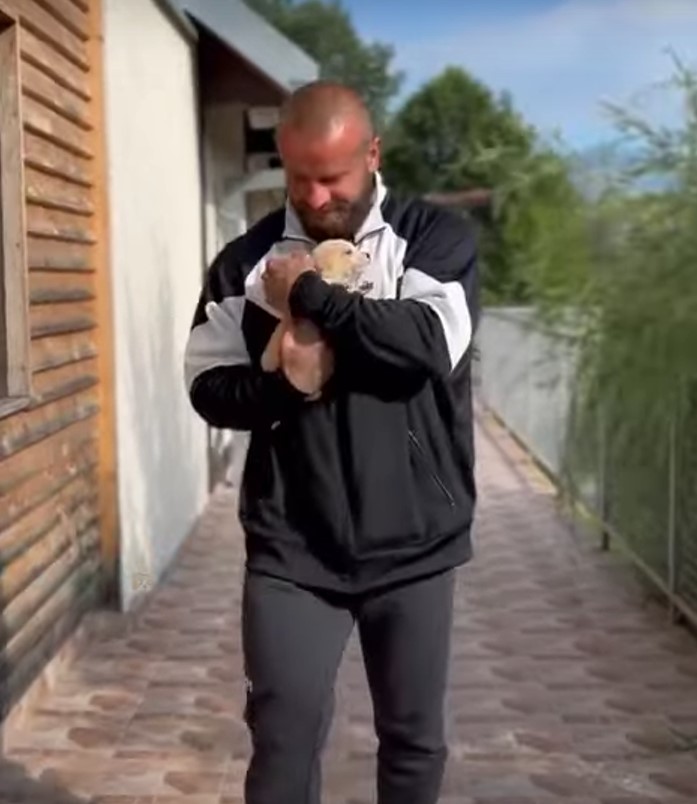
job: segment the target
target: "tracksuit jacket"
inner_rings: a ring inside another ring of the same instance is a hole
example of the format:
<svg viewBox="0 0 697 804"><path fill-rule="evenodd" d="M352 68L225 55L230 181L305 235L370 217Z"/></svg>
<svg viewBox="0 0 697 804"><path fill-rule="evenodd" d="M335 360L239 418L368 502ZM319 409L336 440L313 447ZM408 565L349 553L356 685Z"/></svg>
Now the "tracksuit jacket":
<svg viewBox="0 0 697 804"><path fill-rule="evenodd" d="M360 593L383 585L433 573L465 563L471 556L471 530L475 501L471 374L472 339L478 317L479 286L474 225L460 215L420 200L395 198L376 173L375 201L354 242L372 258L359 293L326 283L315 272L302 275L292 289L289 302L292 316L313 321L335 352L335 372L319 401L309 401L279 373L263 373L259 360L279 317L265 300L260 280L268 256L308 240L289 201L225 246L209 268L194 317L185 356L186 383L194 410L211 426L251 432L240 492L239 515L246 536L247 568L313 587Z"/></svg>

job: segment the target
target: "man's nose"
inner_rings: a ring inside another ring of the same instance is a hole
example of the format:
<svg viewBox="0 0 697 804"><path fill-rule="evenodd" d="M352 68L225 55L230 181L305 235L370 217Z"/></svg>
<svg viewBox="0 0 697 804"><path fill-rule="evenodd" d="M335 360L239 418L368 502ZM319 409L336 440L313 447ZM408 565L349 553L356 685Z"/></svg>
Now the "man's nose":
<svg viewBox="0 0 697 804"><path fill-rule="evenodd" d="M308 189L306 199L306 204L314 210L319 210L329 202L331 197L328 189L320 184L313 184Z"/></svg>

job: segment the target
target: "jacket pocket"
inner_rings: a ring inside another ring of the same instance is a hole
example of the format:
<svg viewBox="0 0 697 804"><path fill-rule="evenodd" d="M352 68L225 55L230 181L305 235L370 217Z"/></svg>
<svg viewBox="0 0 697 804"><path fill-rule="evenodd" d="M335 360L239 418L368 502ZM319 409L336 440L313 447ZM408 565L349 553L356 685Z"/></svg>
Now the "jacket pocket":
<svg viewBox="0 0 697 804"><path fill-rule="evenodd" d="M455 508L455 500L452 493L436 471L433 464L415 433L411 429L408 432L409 441L418 460L448 504L451 508Z"/></svg>

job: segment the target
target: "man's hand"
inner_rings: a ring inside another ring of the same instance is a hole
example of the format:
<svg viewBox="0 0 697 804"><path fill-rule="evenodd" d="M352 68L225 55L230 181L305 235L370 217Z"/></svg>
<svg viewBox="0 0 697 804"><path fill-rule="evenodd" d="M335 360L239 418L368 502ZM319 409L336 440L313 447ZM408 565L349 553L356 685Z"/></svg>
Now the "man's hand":
<svg viewBox="0 0 697 804"><path fill-rule="evenodd" d="M283 371L290 383L302 392L309 395L312 400L318 398L322 388L334 372L334 356L332 350L323 339L319 331L311 322L300 321L294 323L283 335L281 343L281 363Z"/></svg>
<svg viewBox="0 0 697 804"><path fill-rule="evenodd" d="M278 310L284 313L288 313L289 297L293 286L299 277L304 273L316 270L310 254L298 251L281 257L269 259L262 277L265 292L268 303Z"/></svg>

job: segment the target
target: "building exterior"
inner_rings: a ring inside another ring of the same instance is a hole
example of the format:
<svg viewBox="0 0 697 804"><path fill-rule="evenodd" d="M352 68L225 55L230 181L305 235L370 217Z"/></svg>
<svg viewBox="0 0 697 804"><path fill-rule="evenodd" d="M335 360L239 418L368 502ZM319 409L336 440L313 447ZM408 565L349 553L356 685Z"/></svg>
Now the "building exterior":
<svg viewBox="0 0 697 804"><path fill-rule="evenodd" d="M107 219L103 135L101 25L99 5L57 0L49 4L32 0L0 0L0 221L2 308L0 319L0 574L3 711L15 700L86 613L112 594L118 556L113 464L114 441L111 300L106 241Z"/></svg>
<svg viewBox="0 0 697 804"><path fill-rule="evenodd" d="M0 717L44 683L49 666L100 611L133 609L142 595L156 584L194 523L221 471L214 458L222 434L210 433L190 409L182 380L183 350L205 267L219 247L283 195L282 175L269 148L268 128L285 94L316 76L315 63L237 0L0 0L0 651Z"/></svg>

